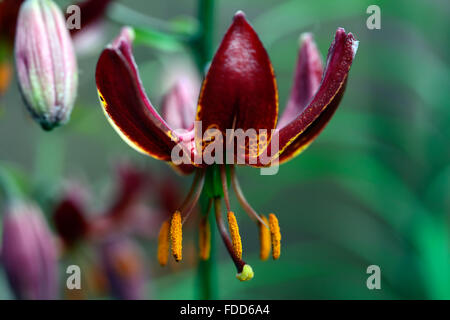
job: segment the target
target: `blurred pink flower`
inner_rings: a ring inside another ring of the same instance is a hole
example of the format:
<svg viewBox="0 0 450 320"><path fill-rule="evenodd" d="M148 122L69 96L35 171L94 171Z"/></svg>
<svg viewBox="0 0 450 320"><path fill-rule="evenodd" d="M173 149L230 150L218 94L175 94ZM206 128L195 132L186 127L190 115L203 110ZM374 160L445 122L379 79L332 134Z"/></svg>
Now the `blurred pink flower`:
<svg viewBox="0 0 450 320"><path fill-rule="evenodd" d="M34 205L16 201L7 206L5 211L3 223L2 262L5 268L6 274L12 289L15 295L18 299L55 299L59 296L57 292L58 282L57 249L52 235L39 208Z"/></svg>

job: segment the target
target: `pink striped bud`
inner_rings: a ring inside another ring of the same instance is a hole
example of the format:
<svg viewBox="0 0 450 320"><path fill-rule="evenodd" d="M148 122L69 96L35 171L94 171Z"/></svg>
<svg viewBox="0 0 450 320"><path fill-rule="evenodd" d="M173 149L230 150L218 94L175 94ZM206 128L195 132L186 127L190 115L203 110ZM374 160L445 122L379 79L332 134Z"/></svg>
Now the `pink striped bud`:
<svg viewBox="0 0 450 320"><path fill-rule="evenodd" d="M7 207L4 215L1 254L1 260L6 272L7 277L15 296L19 299L56 299L58 287L57 252L56 245L46 223L42 213L37 207L18 201L16 201Z"/></svg>
<svg viewBox="0 0 450 320"><path fill-rule="evenodd" d="M18 78L23 97L29 111L45 130L49 130L68 121L75 100L78 78L76 61L73 44L62 13L56 4L50 0L27 0L22 4L18 18L15 45L15 53Z"/></svg>

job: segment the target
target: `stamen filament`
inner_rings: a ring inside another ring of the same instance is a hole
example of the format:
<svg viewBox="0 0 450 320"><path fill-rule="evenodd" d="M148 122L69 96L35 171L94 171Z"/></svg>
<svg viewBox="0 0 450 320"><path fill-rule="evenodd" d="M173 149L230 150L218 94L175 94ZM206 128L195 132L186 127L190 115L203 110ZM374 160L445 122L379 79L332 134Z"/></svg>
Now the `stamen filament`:
<svg viewBox="0 0 450 320"><path fill-rule="evenodd" d="M200 259L205 260L205 261L209 259L210 255L211 243L211 233L209 219L209 213L211 209L213 201L214 200L210 199L208 204L208 208L205 216L203 216L200 222L199 233L199 253Z"/></svg>
<svg viewBox="0 0 450 320"><path fill-rule="evenodd" d="M178 211L183 212L188 204L190 203L193 195L195 191L201 175L201 171L203 170L196 170L193 182L189 191L178 210Z"/></svg>
<svg viewBox="0 0 450 320"><path fill-rule="evenodd" d="M168 220L167 220L165 221L164 221L160 229L160 230L158 238L158 244L157 255L158 261L161 266L165 266L167 264L169 251L169 230L170 224Z"/></svg>
<svg viewBox="0 0 450 320"><path fill-rule="evenodd" d="M249 216L252 220L256 221L263 225L267 228L269 229L269 226L263 221L259 215L250 205L247 201L241 189L235 173L235 169L232 165L230 169L231 171L231 182L237 198L240 204L244 210Z"/></svg>
<svg viewBox="0 0 450 320"><path fill-rule="evenodd" d="M226 171L226 165L221 165L220 168L220 173L221 177L222 187L223 190L225 203L228 211L229 213L231 210L229 196L227 180Z"/></svg>
<svg viewBox="0 0 450 320"><path fill-rule="evenodd" d="M203 169L198 169L197 172L196 177L196 181L194 181L193 186L190 191L190 198L188 202L183 204L180 208L179 211L183 213L184 217L183 216L182 224L184 224L190 216L196 204L197 204L204 186L205 176L205 170ZM196 184L194 187L194 183Z"/></svg>
<svg viewBox="0 0 450 320"><path fill-rule="evenodd" d="M238 271L238 275L242 274L244 270L244 266L248 266L242 259L238 257L233 249L232 243L229 238L224 224L222 219L220 203L220 198L214 198L215 213L216 221L219 232L228 252L232 259ZM243 280L249 280L249 278L245 277L247 278Z"/></svg>

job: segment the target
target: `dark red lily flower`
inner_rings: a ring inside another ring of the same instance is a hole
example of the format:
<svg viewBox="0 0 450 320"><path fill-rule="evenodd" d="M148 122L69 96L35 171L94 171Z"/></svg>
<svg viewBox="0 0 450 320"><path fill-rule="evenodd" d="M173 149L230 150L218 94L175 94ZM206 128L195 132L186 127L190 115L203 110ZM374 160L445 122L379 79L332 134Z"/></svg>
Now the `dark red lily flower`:
<svg viewBox="0 0 450 320"><path fill-rule="evenodd" d="M53 216L53 221L57 232L60 236L65 246L70 247L74 246L78 241L82 239L88 234L90 225L86 214L85 213L85 204L86 200L82 188L76 185L71 185L60 202L56 205Z"/></svg>
<svg viewBox="0 0 450 320"><path fill-rule="evenodd" d="M225 148L227 154L233 151L231 164L245 164L256 167L265 167L288 161L305 149L324 128L337 108L344 92L349 72L358 44L353 35L339 28L330 47L324 71L316 46L309 34L303 36L294 83L288 104L277 127L278 107L278 92L274 73L269 57L257 35L242 12L237 12L213 59L203 83L197 106L196 119L202 124L189 131L178 131L159 115L145 94L132 53L133 31L126 27L115 41L102 52L97 65L96 79L99 96L106 115L112 125L123 139L137 150L160 160L167 161L185 173L196 172L192 191L182 206L175 213L170 224L171 234L179 233L179 237L172 237L172 250L176 260L181 260L181 213L186 220L202 189L205 175L203 168L209 165L225 163L203 161L211 145L217 142ZM224 197L227 205L232 245L220 218L220 207L214 199L218 226L227 247L237 267L239 280L248 280L252 274L241 259L240 242L237 225L229 204L225 166L220 166ZM260 225L266 227L268 223L250 207L243 196L231 165L231 180L241 205ZM269 221L274 258L278 258L280 236L276 218L271 214ZM254 129L257 135L237 144L232 144L236 138L235 134L240 128L243 132ZM186 154L182 163L175 161L172 155L176 148ZM236 155L235 150L243 150L243 163ZM212 136L207 132L214 128L221 136Z"/></svg>
<svg viewBox="0 0 450 320"><path fill-rule="evenodd" d="M127 227L128 219L132 219L132 213L139 202L139 198L149 185L149 179L147 174L135 169L130 165L126 164L122 164L117 167L118 180L116 193L110 206L104 209L103 214L90 214L87 204L87 198L84 189L77 185L71 183L60 202L56 204L53 217L56 229L66 247L71 248L81 240L90 239L100 239L106 235L115 233L123 228Z"/></svg>

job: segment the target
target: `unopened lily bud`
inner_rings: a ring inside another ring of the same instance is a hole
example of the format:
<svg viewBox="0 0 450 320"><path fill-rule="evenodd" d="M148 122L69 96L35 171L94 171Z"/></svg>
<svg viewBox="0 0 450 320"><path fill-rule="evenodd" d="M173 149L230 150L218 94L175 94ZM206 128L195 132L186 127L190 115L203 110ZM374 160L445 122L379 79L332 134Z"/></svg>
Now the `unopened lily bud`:
<svg viewBox="0 0 450 320"><path fill-rule="evenodd" d="M21 202L14 202L7 207L4 216L3 225L2 246L1 250L2 256L2 261L8 280L17 299L56 299L58 286L57 253L56 245L41 212L37 207Z"/></svg>
<svg viewBox="0 0 450 320"><path fill-rule="evenodd" d="M29 111L45 130L50 130L68 121L75 100L78 80L76 59L73 44L66 26L63 14L56 4L50 0L26 0L21 7L18 18L15 45L15 53L18 78L23 97Z"/></svg>

